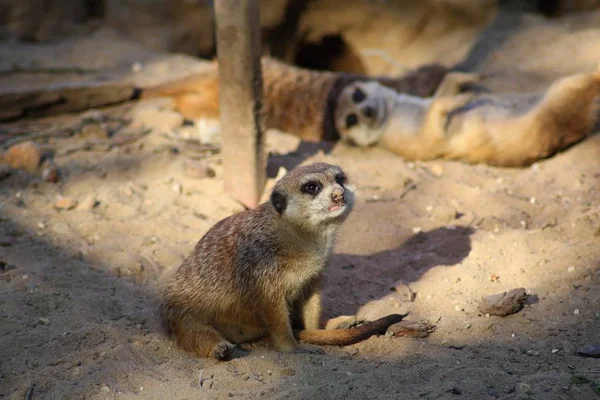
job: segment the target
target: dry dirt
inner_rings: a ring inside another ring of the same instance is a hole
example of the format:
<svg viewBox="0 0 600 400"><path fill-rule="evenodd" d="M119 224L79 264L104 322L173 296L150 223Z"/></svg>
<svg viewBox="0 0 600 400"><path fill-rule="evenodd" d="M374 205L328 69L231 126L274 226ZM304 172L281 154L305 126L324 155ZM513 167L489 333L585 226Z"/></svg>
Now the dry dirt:
<svg viewBox="0 0 600 400"><path fill-rule="evenodd" d="M355 210L341 231L326 276L324 298L325 318L351 313L370 319L390 313L410 312L409 320L433 322L438 328L428 339L374 337L355 346L326 348L326 355L282 355L262 345L248 346L246 355L224 363L194 358L174 347L161 331L153 296L157 278L166 269L176 267L213 223L243 208L224 193L219 155L182 141L180 137L198 135L191 125L166 135L157 128L146 134L122 123L132 105L100 112L112 118L99 123L102 129L82 129L82 123L99 118L97 114L65 116L5 125L4 129L36 129L48 133L37 142L53 152L62 177L56 185L19 170L0 178L0 398L67 399L218 399L222 398L327 399L598 399L600 391L600 360L576 355L581 346L600 342L600 146L600 136L594 136L553 157L521 170L466 165L456 162L409 162L379 149L360 150L339 144L330 149L298 142L294 137L269 131L269 176L274 177L280 167L320 161L342 165L357 186L360 196ZM485 317L476 312L478 299L484 296L523 286L530 295L524 310L507 317ZM215 167L216 177L194 178L184 163L204 157ZM78 202L74 209L55 209L59 196ZM595 56L577 54L581 70ZM178 118L166 109L156 123ZM573 59L555 54L554 59L568 65ZM598 38L598 29L587 34Z"/></svg>

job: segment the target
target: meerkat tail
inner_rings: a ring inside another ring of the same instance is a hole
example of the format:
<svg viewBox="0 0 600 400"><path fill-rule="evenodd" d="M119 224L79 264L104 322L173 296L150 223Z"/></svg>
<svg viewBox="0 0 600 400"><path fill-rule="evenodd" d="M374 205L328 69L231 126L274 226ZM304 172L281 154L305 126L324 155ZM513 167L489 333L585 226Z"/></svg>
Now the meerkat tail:
<svg viewBox="0 0 600 400"><path fill-rule="evenodd" d="M356 328L324 330L304 330L294 332L297 339L306 343L318 345L334 345L341 346L354 344L367 339L373 335L378 334L384 334L390 326L401 321L406 315L392 314L385 317L364 324Z"/></svg>

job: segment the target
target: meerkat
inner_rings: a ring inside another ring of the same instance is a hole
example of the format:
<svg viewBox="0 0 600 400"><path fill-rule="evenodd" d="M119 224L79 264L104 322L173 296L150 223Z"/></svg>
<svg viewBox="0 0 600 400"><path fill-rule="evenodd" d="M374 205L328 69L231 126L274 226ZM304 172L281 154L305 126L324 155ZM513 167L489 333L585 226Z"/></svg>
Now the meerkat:
<svg viewBox="0 0 600 400"><path fill-rule="evenodd" d="M191 254L165 283L162 290L162 312L165 324L179 346L201 357L213 357L219 360L229 359L238 344L270 337L277 350L284 352L321 352L314 344L344 345L358 342L378 333L384 333L390 325L401 320L402 315L391 315L355 328L327 330L319 329L321 310L320 282L322 273L331 252L337 230L351 212L354 202L354 195L348 184L346 175L339 167L322 163L318 163L293 169L275 184L269 201L254 209L239 213L222 220L210 229L197 244Z"/></svg>
<svg viewBox="0 0 600 400"><path fill-rule="evenodd" d="M417 96L431 96L447 72L447 68L438 64L425 65L401 77L369 77L362 75L325 71L318 71L292 66L268 57L263 57L261 61L263 84L263 111L265 127L275 129L295 135L306 141L335 141L339 139L333 119L337 96L344 87L352 82L369 79L378 81L383 85L399 92L405 92ZM213 61L211 67L201 73L196 74L151 88L139 88L136 92L136 98L172 97L178 110L188 119L219 118L218 62Z"/></svg>
<svg viewBox="0 0 600 400"><path fill-rule="evenodd" d="M439 93L430 98L422 98L398 93L373 81L354 82L344 88L338 99L335 114L335 125L342 139L364 147L378 145L411 160L425 160L441 158L509 167L525 166L554 154L581 140L590 133L595 123L596 99L600 89L600 69L593 72L573 75L557 80L542 93L517 93L513 94L465 93L452 95L452 85L440 84Z"/></svg>

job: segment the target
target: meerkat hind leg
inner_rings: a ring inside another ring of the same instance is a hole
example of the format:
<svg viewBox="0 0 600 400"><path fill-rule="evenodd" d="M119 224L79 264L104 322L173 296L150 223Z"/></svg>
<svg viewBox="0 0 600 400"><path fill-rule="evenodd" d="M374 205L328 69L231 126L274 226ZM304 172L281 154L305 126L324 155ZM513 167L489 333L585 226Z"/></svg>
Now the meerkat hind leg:
<svg viewBox="0 0 600 400"><path fill-rule="evenodd" d="M186 350L194 353L201 357L213 357L218 360L230 359L237 345L226 340L216 329L209 325L205 325L194 322L189 323L182 323L173 330L173 334L179 346Z"/></svg>
<svg viewBox="0 0 600 400"><path fill-rule="evenodd" d="M482 79L480 75L472 73L458 72L450 72L445 76L432 97L454 96L461 93L465 85L470 84L475 84L480 83Z"/></svg>

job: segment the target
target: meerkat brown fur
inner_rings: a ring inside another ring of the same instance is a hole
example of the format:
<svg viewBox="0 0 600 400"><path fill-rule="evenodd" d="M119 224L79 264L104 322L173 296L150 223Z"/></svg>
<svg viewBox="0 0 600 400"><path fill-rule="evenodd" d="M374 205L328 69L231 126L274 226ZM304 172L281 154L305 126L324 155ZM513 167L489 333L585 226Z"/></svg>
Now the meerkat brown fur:
<svg viewBox="0 0 600 400"><path fill-rule="evenodd" d="M442 158L502 166L525 166L555 153L584 138L590 133L595 123L596 109L595 99L600 92L600 69L590 73L582 73L558 79L542 93L489 94L467 93L451 95L450 84L441 84L436 95L431 98L421 98L398 93L375 82L355 82L345 87L339 97L335 116L337 128L342 138L361 146L380 145L410 160ZM453 73L448 73L446 80L453 78Z"/></svg>
<svg viewBox="0 0 600 400"><path fill-rule="evenodd" d="M197 244L192 253L165 284L162 291L162 310L165 325L181 347L202 357L211 356L219 360L228 359L237 344L267 338L271 339L276 349L283 352L319 352L319 347L297 343L297 339L307 343L341 345L355 343L377 333L384 333L390 325L401 320L403 316L393 315L350 329L319 330L321 310L320 289L321 274L330 255L336 232L351 211L354 201L353 191L347 186L347 177L339 167L322 163L318 163L293 169L276 183L269 201L256 208L230 216L214 225Z"/></svg>

